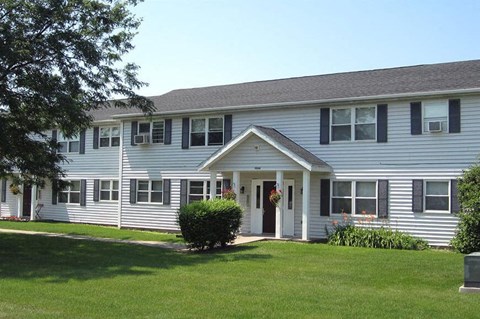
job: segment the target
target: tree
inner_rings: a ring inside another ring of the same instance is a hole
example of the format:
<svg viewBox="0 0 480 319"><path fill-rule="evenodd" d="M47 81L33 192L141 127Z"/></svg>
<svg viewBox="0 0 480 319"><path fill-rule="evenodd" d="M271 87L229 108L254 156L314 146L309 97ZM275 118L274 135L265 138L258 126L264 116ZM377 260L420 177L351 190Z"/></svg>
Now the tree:
<svg viewBox="0 0 480 319"><path fill-rule="evenodd" d="M480 165L477 163L468 169L458 181L458 197L461 207L461 211L458 216L460 218L455 237L451 241L452 246L458 251L462 253L469 253L477 251L480 251Z"/></svg>
<svg viewBox="0 0 480 319"><path fill-rule="evenodd" d="M47 132L57 127L68 139L91 125L92 118L89 112L102 107L132 107L148 113L153 109L152 102L133 91L147 84L137 80L138 65L122 62L122 56L133 48L132 41L140 22L128 9L139 1L130 0L2 0L0 4L0 178L16 173L17 182L25 182L43 185L45 179L56 180L66 175L60 164L67 159L57 152L59 145ZM121 98L113 101L116 96Z"/></svg>

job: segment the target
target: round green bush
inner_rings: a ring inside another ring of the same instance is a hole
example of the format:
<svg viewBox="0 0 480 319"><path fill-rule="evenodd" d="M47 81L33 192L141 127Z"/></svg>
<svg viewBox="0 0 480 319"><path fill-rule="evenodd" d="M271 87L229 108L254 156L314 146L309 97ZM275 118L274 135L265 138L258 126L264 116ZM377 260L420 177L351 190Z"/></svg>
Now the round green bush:
<svg viewBox="0 0 480 319"><path fill-rule="evenodd" d="M224 247L229 243L234 241L239 231L243 210L239 204L232 200L215 199L204 201L194 202L181 207L178 212L178 221L184 240L188 243L190 247L201 250L207 248L211 249L218 245Z"/></svg>

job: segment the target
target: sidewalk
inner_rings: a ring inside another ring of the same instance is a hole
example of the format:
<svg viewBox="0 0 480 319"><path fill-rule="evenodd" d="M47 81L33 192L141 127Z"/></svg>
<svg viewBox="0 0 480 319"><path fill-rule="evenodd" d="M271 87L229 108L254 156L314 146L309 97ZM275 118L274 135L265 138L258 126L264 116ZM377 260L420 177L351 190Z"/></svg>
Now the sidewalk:
<svg viewBox="0 0 480 319"><path fill-rule="evenodd" d="M154 241L127 240L119 239L106 238L86 236L44 232L7 229L0 229L0 233L8 233L21 234L42 236L49 237L55 237L72 239L81 240L85 240L105 242L112 243L119 243L145 246L163 248L181 251L188 249L185 244ZM238 236L233 245L238 245L264 240L266 237L249 236Z"/></svg>

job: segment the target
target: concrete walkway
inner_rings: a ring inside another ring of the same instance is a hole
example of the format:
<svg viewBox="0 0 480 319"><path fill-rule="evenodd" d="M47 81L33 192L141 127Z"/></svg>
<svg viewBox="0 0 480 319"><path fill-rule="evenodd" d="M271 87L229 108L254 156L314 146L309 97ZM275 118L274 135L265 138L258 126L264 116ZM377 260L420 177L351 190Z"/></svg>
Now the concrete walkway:
<svg viewBox="0 0 480 319"><path fill-rule="evenodd" d="M67 239L85 240L105 242L112 243L119 243L163 248L176 250L180 251L188 249L186 245L182 243L173 243L154 241L129 240L106 238L86 236L44 232L32 231L21 230L7 229L0 229L0 233L9 233L18 234L35 235L48 237L69 238ZM251 236L238 236L233 245L238 245L264 240L266 237Z"/></svg>

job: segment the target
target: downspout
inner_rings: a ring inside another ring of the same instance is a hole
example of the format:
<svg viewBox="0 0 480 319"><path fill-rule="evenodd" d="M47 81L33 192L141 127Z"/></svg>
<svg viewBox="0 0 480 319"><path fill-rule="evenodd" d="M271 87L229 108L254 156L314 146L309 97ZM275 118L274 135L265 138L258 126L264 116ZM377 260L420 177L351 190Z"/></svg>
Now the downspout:
<svg viewBox="0 0 480 319"><path fill-rule="evenodd" d="M120 123L120 130L121 134L120 135L119 156L119 170L118 183L119 187L118 192L119 192L118 207L118 219L117 226L120 230L121 226L122 212L123 190L123 148L124 142L123 144L124 138L124 123L122 120Z"/></svg>

